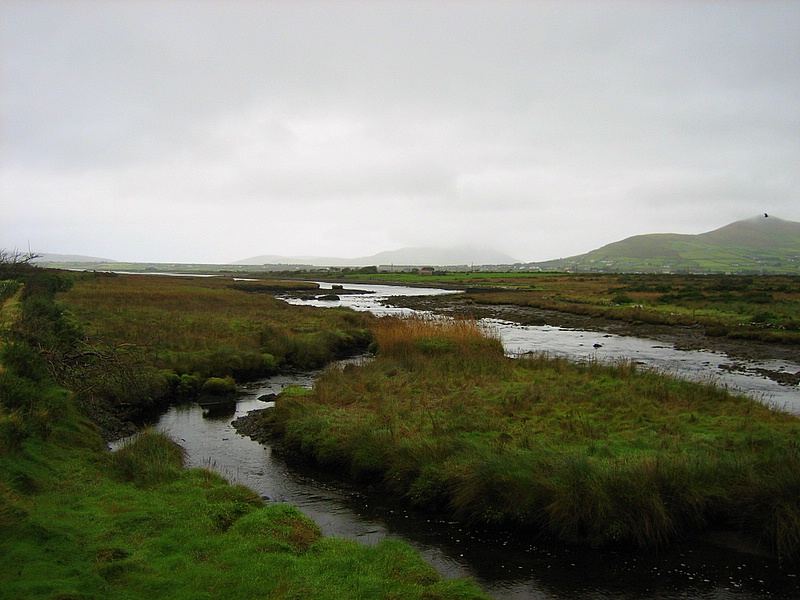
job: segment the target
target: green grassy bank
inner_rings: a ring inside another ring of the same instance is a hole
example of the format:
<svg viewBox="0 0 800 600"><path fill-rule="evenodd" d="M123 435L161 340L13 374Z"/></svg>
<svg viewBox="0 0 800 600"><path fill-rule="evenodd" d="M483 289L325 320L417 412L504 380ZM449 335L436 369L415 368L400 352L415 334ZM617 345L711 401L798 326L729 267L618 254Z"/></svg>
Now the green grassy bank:
<svg viewBox="0 0 800 600"><path fill-rule="evenodd" d="M69 282L57 274L33 270L26 275L17 317L2 333L0 381L0 598L94 599L117 598L265 598L278 599L399 598L484 598L471 582L443 581L410 547L390 540L370 549L356 543L322 537L316 525L290 506L264 503L250 489L231 485L207 470L182 468L182 450L161 434L146 432L116 453L108 453L99 431L87 416L86 395L64 388L63 381L76 381L91 386L95 354L108 351L89 344L73 316L53 301L55 294L64 292ZM106 371L126 370L112 360Z"/></svg>
<svg viewBox="0 0 800 600"><path fill-rule="evenodd" d="M112 455L106 452L97 433L76 415L66 418L63 413L46 438L32 437L11 453L5 447L0 459L0 598L33 598L87 599L124 598L325 598L482 598L477 588L465 582L444 582L409 546L386 541L371 549L352 542L321 537L317 526L292 507L278 504L265 505L250 489L230 485L209 470L181 470L181 451L160 434L144 434L133 444ZM60 410L69 410L68 396L63 394Z"/></svg>
<svg viewBox="0 0 800 600"><path fill-rule="evenodd" d="M448 324L414 321L382 320L375 331L380 353L371 364L326 372L311 391L290 390L278 398L276 408L254 415L249 425L281 440L286 451L344 471L352 477L376 480L419 507L447 510L468 521L548 532L561 539L592 544L619 544L649 547L667 544L714 526L742 531L787 560L796 560L800 551L800 420L720 389L638 370L632 365L576 364L548 357L504 358L501 343L467 321Z"/></svg>

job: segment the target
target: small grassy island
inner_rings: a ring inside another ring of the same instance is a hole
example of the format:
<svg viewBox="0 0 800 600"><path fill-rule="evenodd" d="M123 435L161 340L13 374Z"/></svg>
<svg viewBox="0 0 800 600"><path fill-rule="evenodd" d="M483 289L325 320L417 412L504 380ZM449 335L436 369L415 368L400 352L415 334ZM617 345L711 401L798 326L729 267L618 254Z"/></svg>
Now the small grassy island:
<svg viewBox="0 0 800 600"><path fill-rule="evenodd" d="M387 540L374 547L321 536L317 526L292 506L265 502L249 489L231 484L207 469L182 469L183 451L160 433L146 432L115 453L108 453L97 423L109 434L120 420L140 413L142 409L200 392L200 387L225 388L226 377L245 377L298 366L315 366L370 341L363 317L344 311L316 311L285 305L266 295L233 289L224 281L69 275L12 265L0 273L2 309L0 355L0 598L94 599L119 598L265 598L282 599L395 598L456 599L485 597L471 581L445 581L407 544ZM53 299L59 292L73 312Z"/></svg>
<svg viewBox="0 0 800 600"><path fill-rule="evenodd" d="M327 370L312 390L290 389L277 399L276 408L250 414L242 423L248 432L280 439L287 453L303 456L357 478L376 480L418 507L453 511L463 520L547 532L566 541L648 547L663 545L714 526L742 531L786 560L796 560L800 551L800 420L724 390L635 369L634 365L577 364L543 356L512 359L504 356L500 342L471 321L446 322L384 319L374 328L379 351L375 360L364 366Z"/></svg>

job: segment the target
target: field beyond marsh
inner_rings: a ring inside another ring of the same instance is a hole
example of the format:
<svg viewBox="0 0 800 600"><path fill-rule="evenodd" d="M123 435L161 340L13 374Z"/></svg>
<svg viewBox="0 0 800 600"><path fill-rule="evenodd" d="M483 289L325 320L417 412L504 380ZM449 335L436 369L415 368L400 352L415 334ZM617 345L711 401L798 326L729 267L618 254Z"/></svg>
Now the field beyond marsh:
<svg viewBox="0 0 800 600"><path fill-rule="evenodd" d="M382 319L375 329L379 355L370 364L325 372L312 391L288 390L272 408L246 417L242 424L250 432L279 439L288 455L303 456L325 466L338 468L352 477L378 481L420 508L452 511L463 520L546 532L560 539L591 544L619 544L649 547L663 545L711 528L737 529L787 560L796 560L800 549L800 420L720 389L638 370L632 365L576 364L543 356L518 359L505 358L500 342L471 322L444 323Z"/></svg>

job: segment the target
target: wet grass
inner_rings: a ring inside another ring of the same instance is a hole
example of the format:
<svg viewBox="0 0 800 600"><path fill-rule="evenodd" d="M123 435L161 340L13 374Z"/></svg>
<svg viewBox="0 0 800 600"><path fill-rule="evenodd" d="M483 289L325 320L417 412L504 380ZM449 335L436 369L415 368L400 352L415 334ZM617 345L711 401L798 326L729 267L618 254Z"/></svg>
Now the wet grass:
<svg viewBox="0 0 800 600"><path fill-rule="evenodd" d="M349 541L322 537L316 525L296 509L284 504L266 504L248 488L232 485L207 470L181 468L181 450L161 434L146 433L115 454L106 454L97 434L84 423L60 421L47 441L30 437L18 451L0 454L0 597L7 598L268 598L483 598L476 587L464 581L444 582L408 545L388 540L371 549Z"/></svg>
<svg viewBox="0 0 800 600"><path fill-rule="evenodd" d="M640 370L630 363L607 366L594 363L577 364L544 356L505 358L500 343L473 323L382 320L375 331L380 350L377 359L368 365L328 371L310 392L286 394L278 399L275 410L261 413L261 427L281 439L287 451L360 478L378 481L413 504L430 509L451 511L464 520L547 532L561 539L599 545L616 543L646 547L665 545L713 526L745 531L782 557L795 561L800 548L800 420L724 390Z"/></svg>

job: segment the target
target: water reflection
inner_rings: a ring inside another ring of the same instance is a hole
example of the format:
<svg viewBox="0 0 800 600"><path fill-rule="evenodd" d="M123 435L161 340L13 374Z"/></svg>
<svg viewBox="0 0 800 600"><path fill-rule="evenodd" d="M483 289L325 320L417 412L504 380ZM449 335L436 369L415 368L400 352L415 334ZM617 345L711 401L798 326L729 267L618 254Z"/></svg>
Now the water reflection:
<svg viewBox="0 0 800 600"><path fill-rule="evenodd" d="M236 413L237 407L237 401L233 399L228 401L209 403L198 403L202 410L202 416L204 419L219 420L231 420Z"/></svg>

